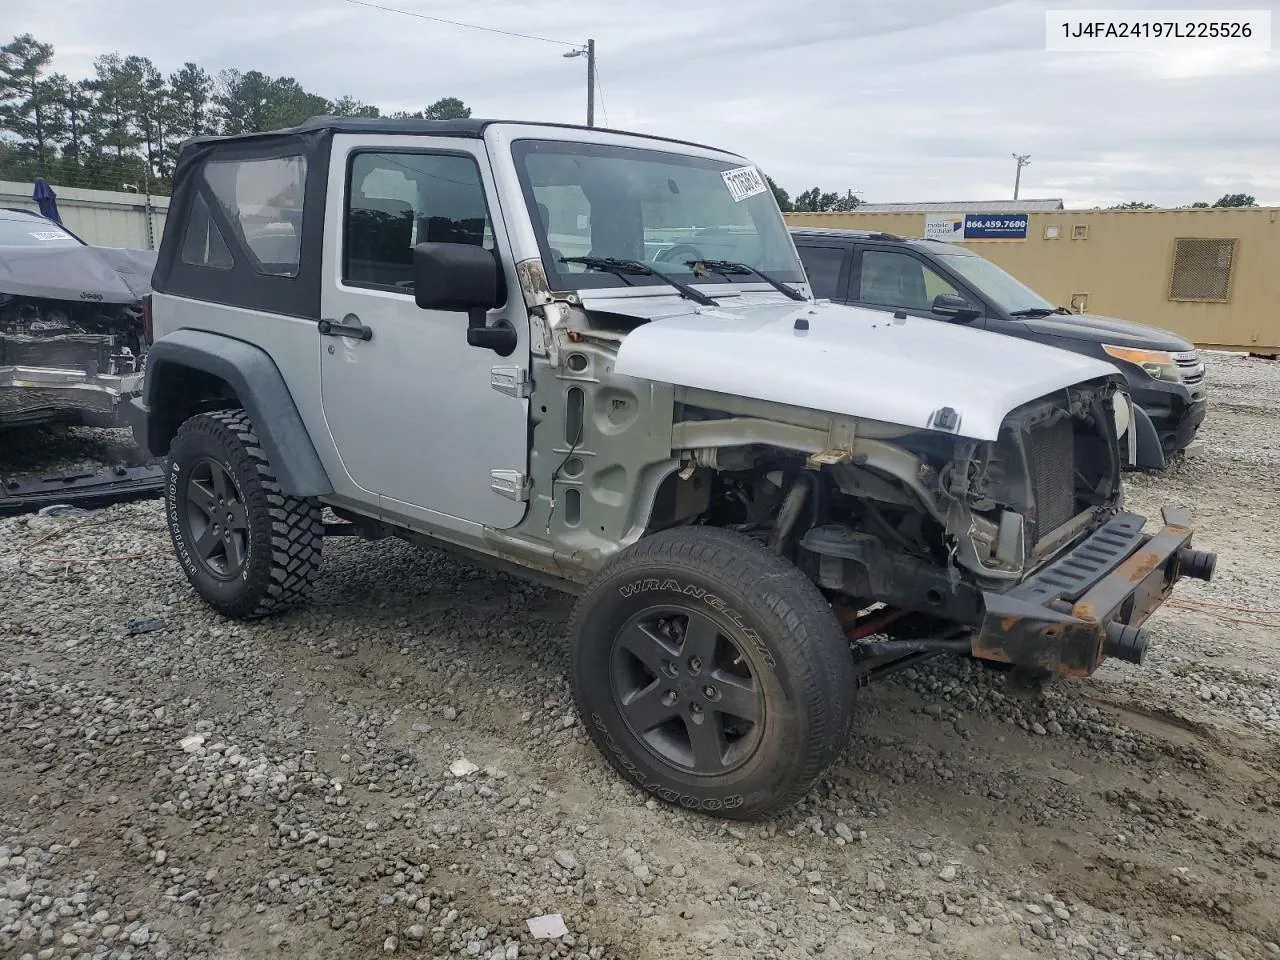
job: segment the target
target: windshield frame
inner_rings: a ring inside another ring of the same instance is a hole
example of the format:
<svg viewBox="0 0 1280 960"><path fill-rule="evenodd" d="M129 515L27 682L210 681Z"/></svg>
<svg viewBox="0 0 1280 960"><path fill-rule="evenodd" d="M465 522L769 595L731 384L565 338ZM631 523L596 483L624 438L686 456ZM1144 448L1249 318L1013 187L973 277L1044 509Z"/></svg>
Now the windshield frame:
<svg viewBox="0 0 1280 960"><path fill-rule="evenodd" d="M1037 292L994 262L971 251L945 251L931 250L931 254L938 259L941 265L975 291L992 306L1004 314L1012 315L1014 311L1031 309L1052 312L1057 308ZM1004 298L1000 283L1009 284L1012 289L1024 291L1034 299L1030 302L1009 302ZM980 264L975 271L964 268L960 264L967 261ZM995 284L988 282L993 278L997 280Z"/></svg>
<svg viewBox="0 0 1280 960"><path fill-rule="evenodd" d="M653 143L626 144L604 140L582 140L536 135L519 136L509 141L510 156L519 188L529 214L529 224L550 289L558 291L597 291L623 295L658 292L675 293L667 282L654 275L630 274L624 279L605 271L567 272L553 258L547 230L536 213L539 204L525 161L528 156L541 152L624 160L629 159L722 172L754 164L737 156L690 150L668 149ZM789 269L766 269L766 275L804 291L808 286L802 263L771 189L744 201L756 201L754 209L746 208L756 234L762 238L771 233L775 242L786 254ZM709 273L705 276L696 275L681 260L653 262L656 268L714 298L726 292L725 287L775 289L759 276ZM708 260L722 259L703 250Z"/></svg>

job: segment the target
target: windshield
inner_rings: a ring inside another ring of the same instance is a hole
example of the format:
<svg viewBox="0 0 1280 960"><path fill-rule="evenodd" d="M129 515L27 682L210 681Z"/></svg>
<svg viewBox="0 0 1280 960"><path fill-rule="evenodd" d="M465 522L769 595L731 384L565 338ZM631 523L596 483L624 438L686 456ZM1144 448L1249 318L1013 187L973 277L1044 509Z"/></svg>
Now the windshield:
<svg viewBox="0 0 1280 960"><path fill-rule="evenodd" d="M58 245L65 242L78 243L75 237L63 230L54 222L29 218L0 218L0 246L43 246Z"/></svg>
<svg viewBox="0 0 1280 960"><path fill-rule="evenodd" d="M639 261L681 281L720 285L761 282L750 274L694 273L687 260L719 260L745 264L781 282L804 283L805 278L775 200L762 175L753 167L736 167L731 163L653 150L575 142L522 140L513 143L513 156L527 204L535 214L535 230L549 283L555 290L666 285L660 278L639 273L623 276L581 263L564 263L561 258L592 257Z"/></svg>
<svg viewBox="0 0 1280 960"><path fill-rule="evenodd" d="M992 262L979 256L947 253L938 255L944 264L974 287L986 298L1000 308L1009 313L1021 310L1040 310L1053 311L1055 306Z"/></svg>

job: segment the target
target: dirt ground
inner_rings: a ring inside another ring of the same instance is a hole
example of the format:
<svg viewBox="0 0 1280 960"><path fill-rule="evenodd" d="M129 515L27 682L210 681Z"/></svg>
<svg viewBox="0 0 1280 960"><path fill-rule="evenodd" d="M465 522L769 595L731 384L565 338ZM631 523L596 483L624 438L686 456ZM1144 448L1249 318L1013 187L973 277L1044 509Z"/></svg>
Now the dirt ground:
<svg viewBox="0 0 1280 960"><path fill-rule="evenodd" d="M658 805L619 780L585 738L568 694L565 597L393 542L329 541L316 599L305 609L253 626L223 621L197 601L172 558L159 502L122 505L83 518L13 518L0 521L0 958L562 957L662 960L689 957L1280 957L1280 363L1209 354L1211 401L1203 456L1127 483L1130 505L1158 519L1161 503L1192 509L1197 545L1220 554L1214 583L1185 582L1155 618L1153 650L1142 668L1109 664L1093 678L1022 691L1000 673L949 657L859 692L856 728L842 761L801 806L770 823L739 825ZM48 441L52 458L93 459L97 435L79 431ZM525 920L560 913L569 934L536 941Z"/></svg>

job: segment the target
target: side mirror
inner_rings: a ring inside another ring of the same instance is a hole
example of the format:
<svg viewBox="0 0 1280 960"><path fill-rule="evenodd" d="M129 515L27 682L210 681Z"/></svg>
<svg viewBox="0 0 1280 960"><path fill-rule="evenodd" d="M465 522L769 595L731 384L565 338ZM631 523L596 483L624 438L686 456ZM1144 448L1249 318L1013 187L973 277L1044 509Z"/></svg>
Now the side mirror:
<svg viewBox="0 0 1280 960"><path fill-rule="evenodd" d="M492 350L501 356L509 356L518 346L518 337L515 329L505 318L492 327L487 325L486 312L502 303L505 299L501 272L496 256L482 247L471 244L426 242L415 245L413 274L415 303L419 308L466 313L468 318L467 345Z"/></svg>
<svg viewBox="0 0 1280 960"><path fill-rule="evenodd" d="M981 316L981 310L970 303L961 296L954 294L939 294L933 299L931 308L932 312L941 316L950 317L963 322L968 322Z"/></svg>
<svg viewBox="0 0 1280 960"><path fill-rule="evenodd" d="M413 270L415 302L418 308L469 313L474 310L488 310L501 304L500 275L498 263L493 253L479 246L469 244L424 242L415 245Z"/></svg>

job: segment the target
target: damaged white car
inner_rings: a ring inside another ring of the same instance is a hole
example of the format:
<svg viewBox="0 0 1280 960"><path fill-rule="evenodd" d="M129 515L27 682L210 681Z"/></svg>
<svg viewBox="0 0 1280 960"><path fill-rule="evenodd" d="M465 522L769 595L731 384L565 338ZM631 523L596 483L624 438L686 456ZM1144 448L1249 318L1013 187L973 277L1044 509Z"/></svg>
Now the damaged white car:
<svg viewBox="0 0 1280 960"><path fill-rule="evenodd" d="M859 685L946 651L1054 674L1090 675L1107 656L1139 663L1147 641L1142 625L1182 577L1210 578L1215 556L1192 548L1189 518L1169 510L1158 533L1123 506L1121 475L1133 416L1117 369L1101 361L991 333L815 301L771 191L749 160L707 146L598 129L476 120L406 121L323 118L277 133L194 140L183 147L155 278L154 325L143 396L131 403L137 437L166 462L165 506L177 559L196 592L229 617L259 618L303 600L317 575L325 535L395 536L574 592L572 682L582 722L609 762L644 790L682 807L739 818L767 816L800 799L844 748Z"/></svg>
<svg viewBox="0 0 1280 960"><path fill-rule="evenodd" d="M60 422L118 425L122 400L140 386L145 340L144 298L149 294L155 252L90 246L62 226L31 211L0 208L0 429L25 424Z"/></svg>

